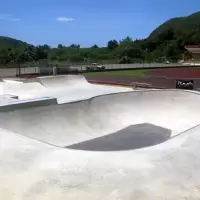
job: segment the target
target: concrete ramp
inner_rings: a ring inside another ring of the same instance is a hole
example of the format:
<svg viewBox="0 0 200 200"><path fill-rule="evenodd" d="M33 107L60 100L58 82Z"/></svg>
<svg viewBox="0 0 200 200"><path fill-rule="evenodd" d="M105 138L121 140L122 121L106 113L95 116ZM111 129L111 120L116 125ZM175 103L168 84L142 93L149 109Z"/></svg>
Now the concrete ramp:
<svg viewBox="0 0 200 200"><path fill-rule="evenodd" d="M5 95L9 94L10 95L16 95L21 100L26 100L36 98L46 97L57 98L57 102L60 104L70 102L86 99L100 95L105 94L132 91L132 88L124 88L120 87L110 86L95 85L88 83L84 76L78 75L71 75L67 76L62 76L42 77L31 79L26 80L22 79L21 81L17 80L9 80L5 82L0 82L0 94Z"/></svg>
<svg viewBox="0 0 200 200"><path fill-rule="evenodd" d="M3 90L3 94L7 94L19 96L20 99L26 99L33 98L35 93L40 93L44 92L44 86L43 86L39 83L35 82L29 83L17 83L11 82L13 83L7 82L6 82L2 84Z"/></svg>
<svg viewBox="0 0 200 200"><path fill-rule="evenodd" d="M68 87L72 87L76 86L81 87L90 85L87 81L84 76L80 75L62 75L64 76L60 75L62 76L56 76L38 77L37 79L44 87L49 88L53 88Z"/></svg>
<svg viewBox="0 0 200 200"><path fill-rule="evenodd" d="M172 90L164 91L160 90L152 91L143 91L122 93L99 96L88 100L67 104L35 108L31 108L4 113L0 113L0 123L2 128L47 143L57 146L75 149L105 151L141 148L158 144L163 142L179 134L200 124L200 94L196 93L184 91Z"/></svg>
<svg viewBox="0 0 200 200"><path fill-rule="evenodd" d="M11 79L3 79L3 82L7 83L16 84L22 84L23 82L19 80Z"/></svg>

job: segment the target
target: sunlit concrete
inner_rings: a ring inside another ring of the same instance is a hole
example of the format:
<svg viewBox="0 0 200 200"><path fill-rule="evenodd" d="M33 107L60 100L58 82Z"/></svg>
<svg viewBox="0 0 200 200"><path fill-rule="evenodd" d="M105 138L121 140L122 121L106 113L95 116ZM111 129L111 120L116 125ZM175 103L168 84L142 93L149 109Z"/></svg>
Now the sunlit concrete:
<svg viewBox="0 0 200 200"><path fill-rule="evenodd" d="M79 100L88 99L99 95L106 94L122 92L133 91L133 88L128 88L113 86L109 86L97 85L88 83L84 76L80 75L64 75L62 76L54 76L40 77L32 79L20 79L22 80L16 78L16 80L11 79L3 79L3 82L0 82L0 93L1 95L5 94L14 95L18 96L19 100L28 100L36 98L47 97L57 98L59 104Z"/></svg>
<svg viewBox="0 0 200 200"><path fill-rule="evenodd" d="M0 112L0 199L13 200L40 200L71 199L75 200L83 199L92 200L97 199L128 200L132 199L147 200L152 199L156 200L165 199L171 200L178 199L189 199L196 200L200 198L200 175L199 171L200 165L200 103L200 96L198 92L171 90L147 90L97 96L87 100L64 104L20 109L17 107L6 112Z"/></svg>

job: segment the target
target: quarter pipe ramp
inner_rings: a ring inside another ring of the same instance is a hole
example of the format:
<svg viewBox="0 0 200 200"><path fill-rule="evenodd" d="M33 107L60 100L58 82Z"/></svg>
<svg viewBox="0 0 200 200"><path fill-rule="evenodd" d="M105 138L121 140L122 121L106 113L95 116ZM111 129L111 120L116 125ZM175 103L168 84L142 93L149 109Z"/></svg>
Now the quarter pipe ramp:
<svg viewBox="0 0 200 200"><path fill-rule="evenodd" d="M125 88L113 86L109 86L97 85L88 83L84 76L78 75L69 75L67 76L54 76L42 77L31 79L23 79L19 81L14 81L6 80L0 83L0 94L13 95L18 96L19 100L25 100L44 97L48 97L57 98L58 103L60 104L68 102L71 102L79 100L88 99L99 95L106 94L122 92L133 91L133 88Z"/></svg>

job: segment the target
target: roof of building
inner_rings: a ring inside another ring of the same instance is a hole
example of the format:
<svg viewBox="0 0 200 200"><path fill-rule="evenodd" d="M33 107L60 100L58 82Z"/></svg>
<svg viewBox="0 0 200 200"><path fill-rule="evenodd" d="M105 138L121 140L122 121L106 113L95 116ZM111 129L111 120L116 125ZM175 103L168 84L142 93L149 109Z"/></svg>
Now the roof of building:
<svg viewBox="0 0 200 200"><path fill-rule="evenodd" d="M185 48L186 49L192 53L200 53L200 45L186 45Z"/></svg>

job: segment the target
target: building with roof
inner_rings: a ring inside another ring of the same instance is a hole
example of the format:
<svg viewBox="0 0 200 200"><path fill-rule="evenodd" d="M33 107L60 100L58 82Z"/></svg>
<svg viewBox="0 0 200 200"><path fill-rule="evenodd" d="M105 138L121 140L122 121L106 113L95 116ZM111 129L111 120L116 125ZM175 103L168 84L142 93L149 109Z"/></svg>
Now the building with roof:
<svg viewBox="0 0 200 200"><path fill-rule="evenodd" d="M190 61L191 63L192 64L197 65L195 64L200 65L200 45L186 45L185 48L187 51L188 52L184 54L184 61Z"/></svg>

